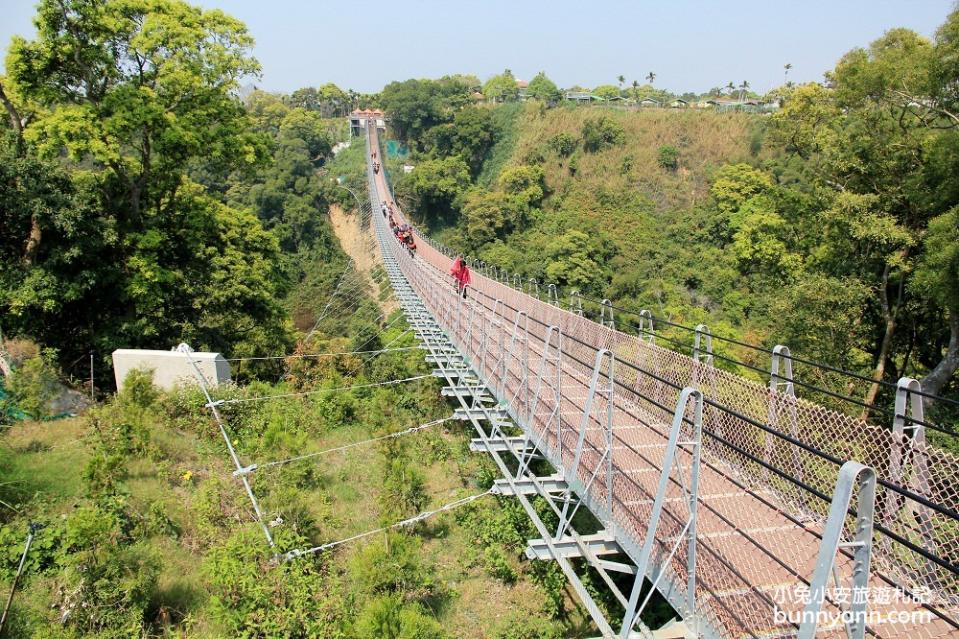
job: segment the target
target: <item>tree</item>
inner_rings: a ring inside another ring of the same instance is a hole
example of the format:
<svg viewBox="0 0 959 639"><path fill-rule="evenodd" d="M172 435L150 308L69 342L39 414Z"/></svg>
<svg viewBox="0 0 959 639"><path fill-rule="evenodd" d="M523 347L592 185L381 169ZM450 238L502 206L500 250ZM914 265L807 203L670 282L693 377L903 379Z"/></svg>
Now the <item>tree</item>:
<svg viewBox="0 0 959 639"><path fill-rule="evenodd" d="M933 300L944 310L949 327L949 337L943 357L922 380L923 390L931 394L939 394L959 367L959 205L930 220L925 238L923 255L918 262L912 286L923 298Z"/></svg>
<svg viewBox="0 0 959 639"><path fill-rule="evenodd" d="M396 186L399 196L412 199L415 203L414 209L422 212L428 221L436 221L447 217L459 207L461 199L470 183L469 167L461 157L455 155L443 159L427 160L418 164L411 173L403 176Z"/></svg>
<svg viewBox="0 0 959 639"><path fill-rule="evenodd" d="M959 202L959 182L954 178L959 145L945 104L953 87L940 70L951 61L949 35L959 20L953 11L932 43L907 29L893 29L864 49L855 49L844 56L829 77L831 89L808 84L788 91L783 109L772 117L774 136L790 150L808 159L823 192L831 195L831 203L818 230L827 250L820 251L812 265L828 272L853 274L876 291L870 310L872 329L873 382L863 402L872 405L890 368L902 366L896 354L918 357L930 370L929 384L940 387L955 369L955 341L959 340L959 322L953 322L949 299L938 294L949 270L927 252L931 247L948 256L947 243L932 219L950 219L947 212ZM910 313L912 293L925 291L949 321L923 327L921 316ZM913 346L899 338L903 324L926 336L924 343ZM902 86L913 92L907 102Z"/></svg>
<svg viewBox="0 0 959 639"><path fill-rule="evenodd" d="M590 244L590 239L588 235L578 230L571 230L547 243L546 250L547 263L545 272L550 281L566 286L570 286L581 290L589 287L597 281L600 271L599 266L592 258L597 252Z"/></svg>
<svg viewBox="0 0 959 639"><path fill-rule="evenodd" d="M625 143L625 132L621 125L606 116L587 120L583 125L582 134L584 149L588 152L597 152L609 147Z"/></svg>
<svg viewBox="0 0 959 639"><path fill-rule="evenodd" d="M347 115L350 110L351 104L351 97L334 83L325 83L318 89L317 94L318 109L320 110L324 117L335 117Z"/></svg>
<svg viewBox="0 0 959 639"><path fill-rule="evenodd" d="M656 77L656 75L654 72L650 71L645 78L649 84L653 84L654 81Z"/></svg>
<svg viewBox="0 0 959 639"><path fill-rule="evenodd" d="M430 130L427 136L430 146L442 156L458 155L466 161L473 176L478 174L489 150L493 144L496 132L492 113L488 108L466 107L456 112L452 123L437 126Z"/></svg>
<svg viewBox="0 0 959 639"><path fill-rule="evenodd" d="M784 66L784 85L788 85L789 83L788 78L789 72L793 67L794 66L790 63L786 63Z"/></svg>
<svg viewBox="0 0 959 639"><path fill-rule="evenodd" d="M295 108L286 115L281 121L277 137L281 140L299 139L303 141L306 146L308 156L314 166L320 166L330 155L332 148L332 144L326 130L326 125L319 113L301 108Z"/></svg>
<svg viewBox="0 0 959 639"><path fill-rule="evenodd" d="M619 75L617 78L620 89L621 91L626 78L623 75Z"/></svg>
<svg viewBox="0 0 959 639"><path fill-rule="evenodd" d="M674 146L668 145L663 145L658 149L657 163L663 168L672 171L677 170L679 165L679 151Z"/></svg>
<svg viewBox="0 0 959 639"><path fill-rule="evenodd" d="M442 98L437 84L433 81L412 79L401 82L390 82L381 92L381 101L391 120L391 128L398 138L414 146L423 139L423 134L430 128L445 121L446 117L443 112Z"/></svg>
<svg viewBox="0 0 959 639"><path fill-rule="evenodd" d="M259 68L248 52L253 43L242 24L217 11L206 12L174 0L150 0L133 5L123 0L99 3L47 0L39 4L36 41L14 38L7 59L9 96L16 95L35 114L22 131L27 147L20 157L7 135L0 143L3 169L18 176L0 186L0 301L6 327L58 348L61 362L74 360L92 348L107 353L118 345L164 347L188 338L200 346L232 351L238 344L287 339L275 297L279 284L276 242L249 213L233 210L209 197L185 172L190 165L209 176L248 171L264 159L267 148L234 95L239 80ZM80 161L84 170L71 173L57 165Z"/></svg>
<svg viewBox="0 0 959 639"><path fill-rule="evenodd" d="M488 79L483 86L483 91L484 95L496 101L508 102L518 100L519 91L516 83L516 79L510 70L506 69L502 74L495 75Z"/></svg>
<svg viewBox="0 0 959 639"><path fill-rule="evenodd" d="M286 100L286 102L290 107L299 108L307 110L318 110L320 105L319 95L316 89L312 87L306 87L295 90Z"/></svg>
<svg viewBox="0 0 959 639"><path fill-rule="evenodd" d="M593 94L598 96L607 101L620 95L620 89L613 85L600 85L593 90Z"/></svg>
<svg viewBox="0 0 959 639"><path fill-rule="evenodd" d="M527 91L529 96L547 103L551 103L559 100L560 96L560 92L556 85L546 76L545 72L541 71L530 81Z"/></svg>
<svg viewBox="0 0 959 639"><path fill-rule="evenodd" d="M228 166L257 161L257 141L245 130L242 109L231 94L241 78L258 73L259 65L249 54L254 42L241 23L218 11L205 11L176 0L145 0L133 6L122 0L93 4L77 0L44 0L38 7L36 42L14 36L7 59L7 72L24 98L53 109L26 129L25 136L45 155L54 156L65 150L72 159L89 159L109 168L124 191L130 219L136 221L148 206L156 207L177 190L179 170L190 158L202 156L212 163Z"/></svg>

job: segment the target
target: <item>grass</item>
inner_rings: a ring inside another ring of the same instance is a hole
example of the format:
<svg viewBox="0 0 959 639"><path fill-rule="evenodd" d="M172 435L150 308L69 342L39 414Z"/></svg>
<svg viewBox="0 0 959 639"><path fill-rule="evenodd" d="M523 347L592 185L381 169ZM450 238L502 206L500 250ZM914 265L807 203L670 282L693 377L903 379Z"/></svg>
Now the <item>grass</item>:
<svg viewBox="0 0 959 639"><path fill-rule="evenodd" d="M167 530L154 528L141 540L160 561L161 569L149 613L158 636L222 637L225 631L206 613L210 587L199 570L207 550L231 533L238 523L249 522L249 506L238 484L230 477L231 465L216 432L207 430L207 418L190 421L172 420L155 407L142 416L150 434L146 452L129 458L123 489L130 507L138 513L160 512L170 522ZM422 560L433 566L442 594L432 611L443 626L457 629L452 636L474 638L496 636L512 619L541 617L545 598L539 587L526 577L519 556L511 558L520 577L514 584L506 584L490 576L479 559L483 550L474 546L471 535L449 514L420 525ZM319 524L319 543L371 530L384 524L379 500L383 451L374 443L253 474L253 486L268 517L273 517L283 502L275 481L282 472L294 473L300 486L296 501ZM78 418L56 422L22 422L5 434L3 443L14 459L12 476L28 480L31 493L23 492L21 514L5 513L5 524L19 530L29 518L65 516L86 500L83 471L97 438L89 419ZM444 424L402 439L424 480L430 509L477 490L476 477L486 457L468 452L469 431L459 424ZM378 405L372 398L352 420L332 428L309 416L311 412L275 410L278 414L294 416L300 423L287 425L312 433L300 453L322 450L382 434L380 423L365 412ZM27 574L15 609L14 636L30 636L25 628L57 624L57 612L49 607L57 600L58 574ZM382 543L382 534L341 547L333 556L337 576L349 588L349 559L369 544ZM250 434L245 436L244 460L266 461L286 457L290 451L263 449ZM100 427L135 418L116 406L100 418ZM225 520L211 528L206 512L207 494L219 495L213 500ZM421 404L440 417L451 410L436 398ZM307 408L314 405L303 398L282 401ZM409 425L407 418L393 417L392 428ZM240 430L243 416L235 416L230 425ZM396 357L419 359L419 353L405 353ZM433 383L420 399L438 391Z"/></svg>

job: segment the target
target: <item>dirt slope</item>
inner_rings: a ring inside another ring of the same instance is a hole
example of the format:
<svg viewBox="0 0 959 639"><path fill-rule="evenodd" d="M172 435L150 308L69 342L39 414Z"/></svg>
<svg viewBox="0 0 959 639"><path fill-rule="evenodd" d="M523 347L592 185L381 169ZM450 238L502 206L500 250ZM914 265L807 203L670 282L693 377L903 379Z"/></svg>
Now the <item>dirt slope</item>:
<svg viewBox="0 0 959 639"><path fill-rule="evenodd" d="M332 204L329 211L331 224L343 250L352 258L358 271L368 283L374 292L379 291L379 287L372 278L372 271L378 265L380 260L377 246L370 229L361 229L359 223L359 217L354 214L349 214L337 205ZM396 301L391 297L378 303L384 313L388 314L397 308Z"/></svg>

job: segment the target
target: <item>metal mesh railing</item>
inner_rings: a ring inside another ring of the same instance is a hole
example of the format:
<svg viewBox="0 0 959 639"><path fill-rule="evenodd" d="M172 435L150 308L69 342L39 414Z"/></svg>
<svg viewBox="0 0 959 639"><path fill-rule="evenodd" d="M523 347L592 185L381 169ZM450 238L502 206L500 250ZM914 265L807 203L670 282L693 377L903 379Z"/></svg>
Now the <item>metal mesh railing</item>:
<svg viewBox="0 0 959 639"><path fill-rule="evenodd" d="M458 295L448 272L451 259L418 235L419 251L414 259L392 241L387 244L408 280L470 363L534 436L555 466L569 470L581 429L586 428L580 464L571 470L582 485L590 484L585 501L639 545L643 541L662 464L668 428L680 389L691 385L704 393L704 468L699 491L697 614L729 637L791 636L797 624L777 620L776 609L791 606L775 598L779 588L809 584L829 503L841 463L851 459L874 468L879 479L872 585L928 598L927 602L895 605L926 609L932 617L928 623L890 621L869 625L869 634L881 637L959 637L955 621L959 601L959 460L949 452L734 375L636 336L622 333L475 273L467 300ZM679 484L672 482L656 541L656 555L664 558L673 548L684 522ZM614 389L610 397L596 396L590 413L583 415L597 354L605 348L615 355L615 369L602 378ZM685 545L682 541L666 571L677 582L685 580ZM612 456L613 471L608 480L593 477L606 452ZM604 442L603 415L613 416L613 450ZM382 175L371 176L371 189L386 198L389 192ZM822 636L843 636L842 628L823 628ZM849 568L849 558L841 553L836 564L840 570Z"/></svg>

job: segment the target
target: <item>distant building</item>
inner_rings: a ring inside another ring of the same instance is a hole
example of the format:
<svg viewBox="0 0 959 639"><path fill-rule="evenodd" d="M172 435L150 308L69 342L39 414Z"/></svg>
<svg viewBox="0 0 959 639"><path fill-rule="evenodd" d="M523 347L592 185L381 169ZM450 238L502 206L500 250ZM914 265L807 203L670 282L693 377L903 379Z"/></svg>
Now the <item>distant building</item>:
<svg viewBox="0 0 959 639"><path fill-rule="evenodd" d="M526 101L529 97L528 90L529 82L524 80L517 79L516 82L518 99L522 101Z"/></svg>
<svg viewBox="0 0 959 639"><path fill-rule="evenodd" d="M349 116L350 122L350 129L351 137L355 135L359 135L366 129L368 122L375 122L376 128L385 128L387 119L384 112L380 110L368 110L354 109Z"/></svg>
<svg viewBox="0 0 959 639"><path fill-rule="evenodd" d="M689 107L689 102L680 98L678 98L671 101L668 106L675 109L683 109Z"/></svg>
<svg viewBox="0 0 959 639"><path fill-rule="evenodd" d="M595 101L601 101L603 99L588 92L576 91L569 91L564 94L564 100L582 104L589 104Z"/></svg>
<svg viewBox="0 0 959 639"><path fill-rule="evenodd" d="M657 108L663 106L660 102L652 98L648 97L639 101L639 106L645 108Z"/></svg>

